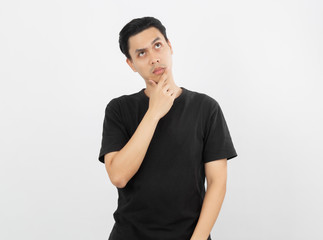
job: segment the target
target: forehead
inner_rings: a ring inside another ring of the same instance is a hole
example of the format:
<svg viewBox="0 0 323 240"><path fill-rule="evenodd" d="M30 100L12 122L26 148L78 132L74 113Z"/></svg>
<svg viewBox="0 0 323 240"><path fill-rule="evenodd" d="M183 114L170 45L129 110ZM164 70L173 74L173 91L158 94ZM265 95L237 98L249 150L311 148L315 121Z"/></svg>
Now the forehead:
<svg viewBox="0 0 323 240"><path fill-rule="evenodd" d="M151 27L151 28L146 29L143 31L133 36L132 36L128 39L129 51L129 52L133 52L137 49L144 48L146 48L150 46L152 41L158 37L160 37L164 42L165 40L165 39L161 32L156 28L155 27Z"/></svg>

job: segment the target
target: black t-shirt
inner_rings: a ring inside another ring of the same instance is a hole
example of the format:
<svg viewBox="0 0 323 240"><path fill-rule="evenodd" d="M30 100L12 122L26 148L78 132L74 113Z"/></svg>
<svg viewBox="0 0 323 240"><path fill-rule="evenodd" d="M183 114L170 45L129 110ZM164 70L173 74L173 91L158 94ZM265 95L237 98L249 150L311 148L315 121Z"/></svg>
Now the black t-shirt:
<svg viewBox="0 0 323 240"><path fill-rule="evenodd" d="M197 223L205 194L205 176L204 163L225 158L230 159L237 156L223 113L217 101L205 94L192 91L182 87L182 94L176 98L170 110L158 123L140 168L128 182L124 188L118 188L118 206L113 215L115 222L108 240L189 240L192 235ZM144 92L144 88L140 91L130 95L125 95L112 99L106 107L103 126L102 143L98 159L104 164L104 155L110 152L121 150L134 133L149 107L149 99Z"/></svg>

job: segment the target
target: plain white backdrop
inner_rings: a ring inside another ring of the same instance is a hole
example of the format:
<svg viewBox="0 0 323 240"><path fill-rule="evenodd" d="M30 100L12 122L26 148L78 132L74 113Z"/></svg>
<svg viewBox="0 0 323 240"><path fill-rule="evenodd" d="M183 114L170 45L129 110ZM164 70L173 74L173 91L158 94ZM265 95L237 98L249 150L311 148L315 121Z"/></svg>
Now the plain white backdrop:
<svg viewBox="0 0 323 240"><path fill-rule="evenodd" d="M158 18L166 27L168 36L173 46L173 67L175 83L188 89L208 94L219 102L223 110L238 156L228 162L228 178L227 193L219 216L211 233L212 239L225 240L270 240L274 239L315 240L323 239L321 228L323 220L322 172L323 168L322 138L323 134L322 92L323 70L323 2L318 0L242 1L108 1L101 0L9 1L1 0L0 5L0 105L1 115L0 136L0 239L63 240L107 239L114 223L113 214L117 206L117 190L110 182L104 166L98 159L105 107L112 98L136 92L145 87L144 80L127 65L118 45L118 34L122 27L133 18L151 16Z"/></svg>

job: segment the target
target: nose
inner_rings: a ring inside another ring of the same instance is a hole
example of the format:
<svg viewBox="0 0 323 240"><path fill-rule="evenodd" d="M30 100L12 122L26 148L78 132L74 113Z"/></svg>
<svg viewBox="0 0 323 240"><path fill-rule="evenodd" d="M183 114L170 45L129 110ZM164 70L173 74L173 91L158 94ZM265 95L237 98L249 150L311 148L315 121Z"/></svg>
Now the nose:
<svg viewBox="0 0 323 240"><path fill-rule="evenodd" d="M154 65L157 63L160 63L160 60L157 56L153 55L152 54L151 60L151 64Z"/></svg>

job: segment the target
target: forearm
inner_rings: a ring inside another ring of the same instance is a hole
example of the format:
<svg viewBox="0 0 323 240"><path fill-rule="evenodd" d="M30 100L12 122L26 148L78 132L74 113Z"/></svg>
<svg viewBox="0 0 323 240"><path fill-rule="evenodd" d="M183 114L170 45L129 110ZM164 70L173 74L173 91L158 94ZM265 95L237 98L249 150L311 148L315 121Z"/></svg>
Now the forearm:
<svg viewBox="0 0 323 240"><path fill-rule="evenodd" d="M116 154L111 163L110 167L115 174L118 175L119 181L123 183L122 185L125 186L128 182L138 170L141 165L150 143L159 120L148 110L141 121L136 130L125 146Z"/></svg>
<svg viewBox="0 0 323 240"><path fill-rule="evenodd" d="M225 184L221 184L212 183L207 188L200 215L199 219L192 236L191 235L191 240L207 240L208 237L213 227L218 216L225 196L226 190Z"/></svg>

